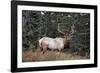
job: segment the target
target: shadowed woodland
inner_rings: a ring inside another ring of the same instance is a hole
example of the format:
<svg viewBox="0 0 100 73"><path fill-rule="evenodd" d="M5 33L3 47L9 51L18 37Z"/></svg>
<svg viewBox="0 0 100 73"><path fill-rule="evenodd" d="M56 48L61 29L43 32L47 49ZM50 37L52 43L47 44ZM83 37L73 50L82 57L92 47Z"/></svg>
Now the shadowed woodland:
<svg viewBox="0 0 100 73"><path fill-rule="evenodd" d="M86 13L80 13L64 12L57 12L41 11L24 10L22 12L22 61L24 62L28 62L43 61L47 61L64 60L74 60L85 59L89 59L90 57L90 14ZM60 52L56 51L49 51L49 50L44 54L41 53L43 52L39 50L39 47L38 40L42 38L43 37L48 37L52 38L61 37L64 35L61 32L69 34L71 37L70 43L69 46L70 47L64 48L64 50Z"/></svg>

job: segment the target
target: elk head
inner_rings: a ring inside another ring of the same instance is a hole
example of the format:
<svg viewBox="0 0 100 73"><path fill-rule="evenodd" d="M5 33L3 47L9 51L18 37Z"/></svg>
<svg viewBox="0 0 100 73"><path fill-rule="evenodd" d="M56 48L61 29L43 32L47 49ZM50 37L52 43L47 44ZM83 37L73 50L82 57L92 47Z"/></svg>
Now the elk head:
<svg viewBox="0 0 100 73"><path fill-rule="evenodd" d="M65 46L69 45L71 38L68 34L64 34L63 41L64 39L64 44Z"/></svg>
<svg viewBox="0 0 100 73"><path fill-rule="evenodd" d="M64 32L60 30L59 23L58 25L58 33L59 31L62 35L63 33L63 36L64 46L69 46L71 38L70 33L69 35L69 31L66 31ZM66 33L65 34L65 32L66 32Z"/></svg>

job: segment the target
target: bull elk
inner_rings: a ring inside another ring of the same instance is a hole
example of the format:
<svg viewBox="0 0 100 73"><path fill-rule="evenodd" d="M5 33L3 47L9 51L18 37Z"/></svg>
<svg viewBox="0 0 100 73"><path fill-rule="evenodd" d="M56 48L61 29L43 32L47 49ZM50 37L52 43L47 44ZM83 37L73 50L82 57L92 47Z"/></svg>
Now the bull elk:
<svg viewBox="0 0 100 73"><path fill-rule="evenodd" d="M50 49L51 50L56 50L60 51L64 49L64 47L68 47L69 46L70 38L69 36L65 35L63 35L65 36L61 38L61 37L52 38L48 37L44 37L39 40L39 46L43 52L43 54L46 50Z"/></svg>
<svg viewBox="0 0 100 73"><path fill-rule="evenodd" d="M50 49L51 50L56 50L60 51L64 49L64 48L69 46L70 40L71 39L70 34L66 33L66 34L60 30L59 25L58 23L58 30L57 28L58 32L59 32L64 35L61 39L61 37L52 38L48 37L44 37L39 40L39 46L43 52L43 54L46 50Z"/></svg>

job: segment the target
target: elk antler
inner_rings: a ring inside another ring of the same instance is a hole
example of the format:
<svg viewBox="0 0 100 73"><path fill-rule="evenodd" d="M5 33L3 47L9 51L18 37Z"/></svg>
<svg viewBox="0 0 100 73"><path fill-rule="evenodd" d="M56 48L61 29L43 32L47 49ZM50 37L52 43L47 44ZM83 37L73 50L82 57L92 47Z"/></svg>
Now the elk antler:
<svg viewBox="0 0 100 73"><path fill-rule="evenodd" d="M58 23L58 29L57 27L58 32L63 33L61 34L66 34L60 30L59 25Z"/></svg>

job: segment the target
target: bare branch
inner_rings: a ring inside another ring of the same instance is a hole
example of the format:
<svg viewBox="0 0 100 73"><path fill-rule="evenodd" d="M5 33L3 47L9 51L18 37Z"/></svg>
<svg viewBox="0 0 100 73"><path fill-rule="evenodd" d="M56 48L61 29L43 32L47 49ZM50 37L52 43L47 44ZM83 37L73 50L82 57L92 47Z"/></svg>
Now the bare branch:
<svg viewBox="0 0 100 73"><path fill-rule="evenodd" d="M43 28L44 27L40 27L33 32L36 32Z"/></svg>

